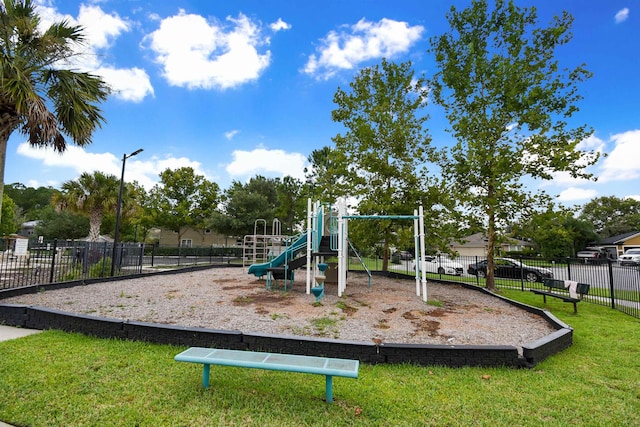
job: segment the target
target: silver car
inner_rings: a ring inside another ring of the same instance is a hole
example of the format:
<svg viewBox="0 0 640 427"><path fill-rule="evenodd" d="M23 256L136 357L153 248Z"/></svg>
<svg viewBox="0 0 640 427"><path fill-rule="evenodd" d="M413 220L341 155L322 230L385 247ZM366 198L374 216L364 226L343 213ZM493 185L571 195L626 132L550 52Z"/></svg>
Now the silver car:
<svg viewBox="0 0 640 427"><path fill-rule="evenodd" d="M620 266L624 266L628 265L635 266L640 265L640 248L631 248L633 249L628 249L625 253L618 258L618 262Z"/></svg>

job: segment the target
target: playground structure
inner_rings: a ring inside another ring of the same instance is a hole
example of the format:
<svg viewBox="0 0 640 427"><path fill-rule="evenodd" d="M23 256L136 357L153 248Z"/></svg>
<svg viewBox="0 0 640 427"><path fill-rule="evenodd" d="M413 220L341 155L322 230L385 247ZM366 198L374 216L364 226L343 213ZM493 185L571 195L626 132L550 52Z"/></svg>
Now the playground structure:
<svg viewBox="0 0 640 427"><path fill-rule="evenodd" d="M254 233L251 235L245 235L243 239L243 269L246 265L246 262L253 264L266 261L273 256L275 252L280 253L283 243L289 237L281 235L281 222L276 218L272 221L271 234L267 234L267 223L265 219L257 219L254 223ZM262 227L262 234L258 233L260 224Z"/></svg>
<svg viewBox="0 0 640 427"><path fill-rule="evenodd" d="M283 279L286 291L287 282L292 283L295 270L306 265L306 293L315 295L318 302L324 294L327 267L334 265L337 270L337 278L338 296L342 296L347 286L347 274L349 262L349 249L351 249L369 276L369 286L371 286L371 273L348 238L348 228L349 220L413 220L414 226L415 260L415 272L416 294L427 301L426 270L424 256L425 250L424 213L421 205L412 215L348 215L345 200L340 198L334 206L317 202L313 203L308 199L307 231L292 237L279 237L284 246L283 250L265 262L252 264L247 272L261 278L266 276L267 288L271 288L274 279ZM271 234L271 241L276 242L276 235ZM257 245L253 252L255 260ZM315 289L312 289L312 283L316 283ZM265 253L269 253L265 243ZM306 256L301 254L306 248ZM329 262L334 259L338 262Z"/></svg>

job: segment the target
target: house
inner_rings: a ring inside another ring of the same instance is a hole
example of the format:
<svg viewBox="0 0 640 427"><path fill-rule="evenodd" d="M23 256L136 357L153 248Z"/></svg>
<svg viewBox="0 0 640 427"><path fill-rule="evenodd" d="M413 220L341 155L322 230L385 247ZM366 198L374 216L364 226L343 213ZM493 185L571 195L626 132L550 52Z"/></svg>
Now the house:
<svg viewBox="0 0 640 427"><path fill-rule="evenodd" d="M32 237L35 235L35 230L37 226L40 222L40 220L31 220L33 221L28 221L21 224L21 227L19 232L17 233L20 235L27 238Z"/></svg>
<svg viewBox="0 0 640 427"><path fill-rule="evenodd" d="M630 248L640 248L640 231L633 231L603 239L597 243L593 243L593 246L601 247L606 249L611 254L614 259L623 254Z"/></svg>
<svg viewBox="0 0 640 427"><path fill-rule="evenodd" d="M180 235L177 231L161 229L157 235L158 243L160 247L202 247L217 246L223 247L235 245L236 237L229 237L218 233L210 229L201 229L190 227L182 227Z"/></svg>
<svg viewBox="0 0 640 427"><path fill-rule="evenodd" d="M476 233L458 241L453 240L450 244L450 249L461 256L473 256L486 257L488 250L488 237L483 233ZM499 244L500 250L504 252L515 251L522 251L523 249L532 247L533 245L529 242L511 238L505 238L505 240Z"/></svg>

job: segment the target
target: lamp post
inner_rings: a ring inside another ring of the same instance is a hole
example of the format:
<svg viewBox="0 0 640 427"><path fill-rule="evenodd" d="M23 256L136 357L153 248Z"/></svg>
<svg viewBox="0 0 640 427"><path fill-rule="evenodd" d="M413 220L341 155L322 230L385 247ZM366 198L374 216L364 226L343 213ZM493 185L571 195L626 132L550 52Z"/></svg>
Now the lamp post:
<svg viewBox="0 0 640 427"><path fill-rule="evenodd" d="M134 156L142 152L144 149L139 149L128 155L126 154L123 155L122 164L122 169L119 190L119 192L116 209L116 217L113 247L111 267L111 276L114 276L115 270L117 251L117 246L119 235L120 218L122 199L123 194L124 176L125 169L126 159Z"/></svg>

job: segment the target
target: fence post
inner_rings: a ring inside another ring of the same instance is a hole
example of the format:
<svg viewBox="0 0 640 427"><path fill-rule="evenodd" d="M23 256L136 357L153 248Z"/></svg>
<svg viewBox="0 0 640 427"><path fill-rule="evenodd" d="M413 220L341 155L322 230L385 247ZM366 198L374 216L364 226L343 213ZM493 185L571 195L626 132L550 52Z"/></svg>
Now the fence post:
<svg viewBox="0 0 640 427"><path fill-rule="evenodd" d="M105 241L103 247L103 253L101 258L102 260L102 266L101 270L100 275L99 277L103 277L107 276L106 270L109 268L110 270L110 265L107 265L107 261L108 255L112 255L114 251L113 250L109 251L109 247L108 242Z"/></svg>
<svg viewBox="0 0 640 427"><path fill-rule="evenodd" d="M568 280L571 280L571 267L570 269L571 262L571 258L569 257L567 257L567 264Z"/></svg>
<svg viewBox="0 0 640 427"><path fill-rule="evenodd" d="M476 269L475 273L476 285L479 286L479 281L478 266L478 257L476 254L475 259L475 263Z"/></svg>
<svg viewBox="0 0 640 427"><path fill-rule="evenodd" d="M50 272L49 283L53 283L54 281L55 262L55 258L57 250L57 239L54 239L53 245L52 256L51 270Z"/></svg>
<svg viewBox="0 0 640 427"><path fill-rule="evenodd" d="M138 273L142 273L142 269L144 258L144 249L145 245L144 243L140 243L139 246L139 264L138 262L139 269Z"/></svg>
<svg viewBox="0 0 640 427"><path fill-rule="evenodd" d="M615 310L615 299L614 284L613 271L612 267L613 263L610 259L607 259L609 274L609 284L610 290L611 304L611 308Z"/></svg>
<svg viewBox="0 0 640 427"><path fill-rule="evenodd" d="M524 291L524 278L523 260L522 256L519 256L520 267L521 291L525 292Z"/></svg>

